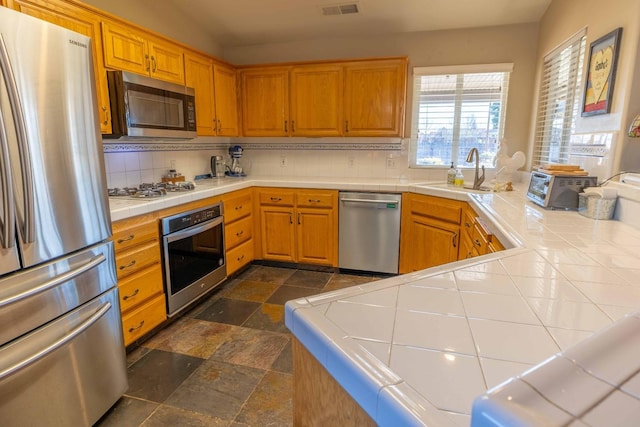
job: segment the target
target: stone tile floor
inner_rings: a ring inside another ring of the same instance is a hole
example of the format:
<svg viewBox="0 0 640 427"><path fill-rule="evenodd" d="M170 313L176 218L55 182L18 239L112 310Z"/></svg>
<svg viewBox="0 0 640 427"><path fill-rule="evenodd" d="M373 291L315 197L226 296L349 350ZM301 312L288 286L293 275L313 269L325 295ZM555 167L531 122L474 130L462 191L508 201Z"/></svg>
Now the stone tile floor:
<svg viewBox="0 0 640 427"><path fill-rule="evenodd" d="M127 354L129 389L116 405L98 422L99 426L135 427L140 426L292 426L292 370L291 335L284 324L284 303L289 300L377 280L376 276L301 270L267 266L253 265L239 275L220 286L208 297L171 324Z"/></svg>

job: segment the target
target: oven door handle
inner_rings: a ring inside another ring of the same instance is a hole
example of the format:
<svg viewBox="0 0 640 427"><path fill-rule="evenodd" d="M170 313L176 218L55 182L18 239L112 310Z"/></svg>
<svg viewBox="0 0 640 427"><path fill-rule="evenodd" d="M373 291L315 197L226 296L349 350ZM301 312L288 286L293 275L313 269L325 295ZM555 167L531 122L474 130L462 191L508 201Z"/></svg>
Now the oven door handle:
<svg viewBox="0 0 640 427"><path fill-rule="evenodd" d="M219 225L223 224L223 217L221 216L216 218L197 225L164 236L165 242L169 243L189 237L193 236L213 228Z"/></svg>

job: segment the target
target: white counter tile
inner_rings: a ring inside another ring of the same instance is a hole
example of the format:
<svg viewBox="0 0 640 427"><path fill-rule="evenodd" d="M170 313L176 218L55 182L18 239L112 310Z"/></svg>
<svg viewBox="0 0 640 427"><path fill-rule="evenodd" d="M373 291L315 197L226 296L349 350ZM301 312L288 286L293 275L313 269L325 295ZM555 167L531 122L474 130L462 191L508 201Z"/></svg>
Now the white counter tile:
<svg viewBox="0 0 640 427"><path fill-rule="evenodd" d="M399 287L398 295L397 308L423 312L464 316L464 308L460 297L460 293L453 289L429 288L412 284L405 286Z"/></svg>
<svg viewBox="0 0 640 427"><path fill-rule="evenodd" d="M582 302L557 299L531 298L527 298L530 305L545 326L550 327L588 331L596 331L606 326L611 323L610 318L601 310L597 306L590 302Z"/></svg>
<svg viewBox="0 0 640 427"><path fill-rule="evenodd" d="M399 310L396 314L393 338L393 344L459 353L470 355L475 355L474 343L465 317Z"/></svg>
<svg viewBox="0 0 640 427"><path fill-rule="evenodd" d="M616 306L640 307L640 288L627 285L628 284L598 283L574 281L576 287L592 301L598 304L602 304Z"/></svg>
<svg viewBox="0 0 640 427"><path fill-rule="evenodd" d="M454 273L458 289L462 291L468 291L483 292L495 294L516 295L520 295L512 280L509 276L505 275L465 271L455 271Z"/></svg>
<svg viewBox="0 0 640 427"><path fill-rule="evenodd" d="M563 351L571 347L581 341L593 335L593 331L586 331L571 329L565 329L559 328L547 327L547 330L551 335L555 341L560 347Z"/></svg>
<svg viewBox="0 0 640 427"><path fill-rule="evenodd" d="M640 400L639 400L619 391L615 391L585 415L581 419L590 426L633 426L638 425L638 420L640 420Z"/></svg>
<svg viewBox="0 0 640 427"><path fill-rule="evenodd" d="M460 292L463 302L465 311L468 318L473 318L539 325L541 324L539 319L529 307L525 299L518 295L500 295L470 292Z"/></svg>
<svg viewBox="0 0 640 427"><path fill-rule="evenodd" d="M357 338L368 339L387 342L391 342L395 315L395 308L375 306L371 305L358 304L339 301L330 303L326 313L326 318L335 324L340 325L341 329L345 331L346 335Z"/></svg>
<svg viewBox="0 0 640 427"><path fill-rule="evenodd" d="M529 364L509 361L485 358L480 358L480 361L487 385L489 389L494 387L524 372L534 366L533 364Z"/></svg>

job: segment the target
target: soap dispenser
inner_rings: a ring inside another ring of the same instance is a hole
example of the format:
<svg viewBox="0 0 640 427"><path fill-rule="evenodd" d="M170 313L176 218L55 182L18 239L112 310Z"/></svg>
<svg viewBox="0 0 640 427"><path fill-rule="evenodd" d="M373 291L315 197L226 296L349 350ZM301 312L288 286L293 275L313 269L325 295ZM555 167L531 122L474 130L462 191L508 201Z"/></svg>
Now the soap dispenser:
<svg viewBox="0 0 640 427"><path fill-rule="evenodd" d="M464 185L464 177L462 173L458 168L456 171L456 172L454 184L457 187L463 187Z"/></svg>
<svg viewBox="0 0 640 427"><path fill-rule="evenodd" d="M447 185L452 186L456 185L455 184L456 170L454 167L454 164L455 163L451 162L451 166L447 173Z"/></svg>

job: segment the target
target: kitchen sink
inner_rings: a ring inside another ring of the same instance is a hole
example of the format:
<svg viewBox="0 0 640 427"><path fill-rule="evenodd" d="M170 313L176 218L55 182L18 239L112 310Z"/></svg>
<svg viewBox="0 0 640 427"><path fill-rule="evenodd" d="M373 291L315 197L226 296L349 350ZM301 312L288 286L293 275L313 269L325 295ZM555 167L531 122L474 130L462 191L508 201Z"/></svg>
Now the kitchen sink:
<svg viewBox="0 0 640 427"><path fill-rule="evenodd" d="M425 184L424 187L443 189L451 191L463 192L474 193L482 193L493 192L494 190L486 186L482 186L478 189L473 189L471 185L466 185L462 187L451 186L445 183L438 183L436 184Z"/></svg>

